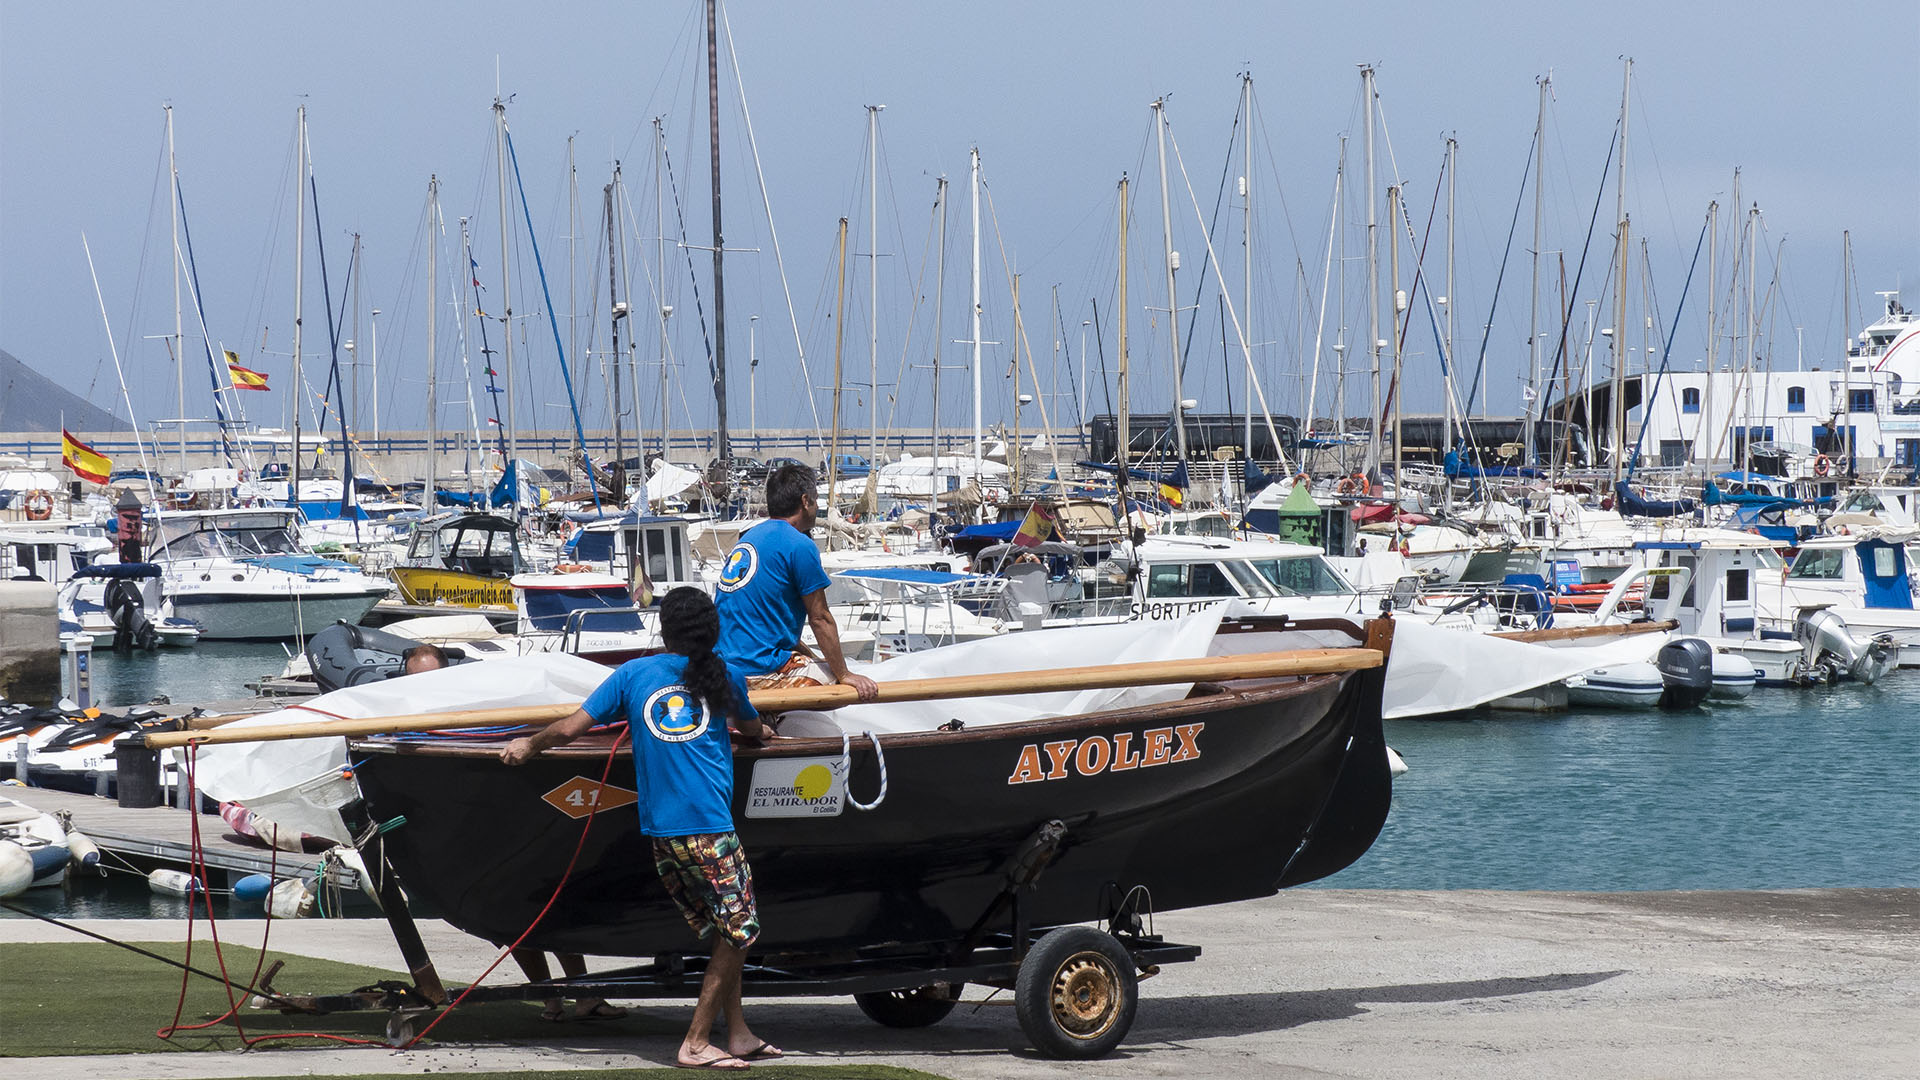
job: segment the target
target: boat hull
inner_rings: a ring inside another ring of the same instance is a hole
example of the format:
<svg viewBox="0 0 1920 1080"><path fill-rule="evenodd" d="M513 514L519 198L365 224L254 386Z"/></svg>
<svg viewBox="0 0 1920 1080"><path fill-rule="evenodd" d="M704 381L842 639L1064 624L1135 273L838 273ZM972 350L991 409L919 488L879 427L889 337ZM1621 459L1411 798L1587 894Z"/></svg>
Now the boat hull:
<svg viewBox="0 0 1920 1080"><path fill-rule="evenodd" d="M1066 825L1065 844L1021 905L1034 926L1103 918L1137 886L1148 891L1147 909L1161 911L1254 898L1334 873L1362 856L1379 832L1392 795L1380 714L1383 668L1353 673L1204 688L1182 702L1084 716L883 739L885 797L873 811L811 812L792 797L784 802L803 816L767 817L799 786L793 769L838 760L838 740L797 739L737 752L733 814L753 871L763 930L755 953L816 952L876 943L958 941L1002 892L1005 862L1038 828L1055 819ZM514 769L497 762L497 745L368 741L356 744L357 777L375 821L406 820L385 836L385 851L409 892L463 930L499 944L513 941L530 925L564 876L583 823L559 809L570 797L593 798L609 750L577 744ZM659 883L634 809L622 803L596 815L571 878L527 943L546 950L632 956L701 948ZM858 738L845 783L854 796L873 798L884 777L870 741ZM632 793L635 773L625 751L615 754L608 786Z"/></svg>
<svg viewBox="0 0 1920 1080"><path fill-rule="evenodd" d="M301 596L297 602L291 594L213 593L175 594L174 603L175 618L193 623L201 629L201 640L284 640L302 636L302 628L308 635L339 621L355 624L383 594L369 591L327 596Z"/></svg>
<svg viewBox="0 0 1920 1080"><path fill-rule="evenodd" d="M508 579L439 568L395 566L388 569L388 574L395 584L404 603L425 606L439 605L470 609L499 608L511 610L514 606L513 589Z"/></svg>

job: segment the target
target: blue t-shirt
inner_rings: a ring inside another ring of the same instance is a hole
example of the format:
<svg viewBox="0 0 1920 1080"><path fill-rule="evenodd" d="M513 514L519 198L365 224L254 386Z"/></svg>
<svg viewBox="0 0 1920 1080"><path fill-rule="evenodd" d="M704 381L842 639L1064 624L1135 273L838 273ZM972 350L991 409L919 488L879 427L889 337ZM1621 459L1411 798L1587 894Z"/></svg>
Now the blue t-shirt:
<svg viewBox="0 0 1920 1080"><path fill-rule="evenodd" d="M722 629L716 652L748 676L775 673L790 659L799 642L806 615L803 598L830 585L817 546L788 521L776 518L748 529L726 560L718 583L717 604Z"/></svg>
<svg viewBox="0 0 1920 1080"><path fill-rule="evenodd" d="M688 660L678 654L660 654L628 661L607 678L581 705L598 723L628 721L640 793L639 810L643 835L663 837L732 832L733 761L725 716L692 695L681 682ZM729 671L737 702L731 716L737 720L756 718L739 672Z"/></svg>

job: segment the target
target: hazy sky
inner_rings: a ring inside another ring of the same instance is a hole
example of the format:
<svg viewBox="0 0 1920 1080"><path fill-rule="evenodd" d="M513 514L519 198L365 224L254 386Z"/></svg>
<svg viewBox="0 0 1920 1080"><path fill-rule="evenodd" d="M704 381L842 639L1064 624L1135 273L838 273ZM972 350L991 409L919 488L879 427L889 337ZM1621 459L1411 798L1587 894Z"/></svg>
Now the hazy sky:
<svg viewBox="0 0 1920 1080"><path fill-rule="evenodd" d="M1562 261L1570 289L1595 203L1600 205L1578 294L1576 338L1586 331L1585 301L1610 325L1614 189L1600 175L1619 113L1623 55L1635 57L1626 202L1635 225L1631 288L1636 366L1646 295L1664 334L1710 200L1719 200L1721 241L1716 289L1704 257L1673 349L1689 368L1705 353L1707 294L1726 318L1741 206L1760 208L1757 351L1832 365L1842 325L1841 231L1852 230L1857 326L1876 292L1920 279L1920 82L1900 64L1920 40L1913 4L835 4L736 2L727 7L786 268L789 317L731 68L721 43L732 426L749 427L749 315L760 426L810 426L832 379L837 219L851 218L843 360L848 384L869 381L869 265L877 263L881 422L925 423L930 416L935 178L951 178L942 364L964 364L968 336L969 146L984 162L982 299L988 421L1008 418L1014 324L1007 269L1020 275L1023 321L1054 423L1105 409L1100 348L1080 327L1097 301L1107 373L1114 365L1115 182L1136 176L1129 262L1135 409L1165 409L1172 395L1152 100L1165 93L1178 155L1170 164L1181 308L1194 306L1185 393L1212 410L1244 405L1243 360L1223 353L1217 277L1195 219L1216 213L1241 82L1252 71L1255 94L1253 335L1257 364L1275 412L1300 413L1317 331L1321 356L1316 411L1329 413L1331 358L1342 331L1360 363L1366 335L1363 156L1358 64L1376 64L1383 127L1377 130L1377 185L1399 178L1417 237L1402 243L1403 288L1424 243L1433 292L1444 294L1445 198L1428 239L1444 138L1457 137L1456 354L1470 373L1485 329L1494 412L1513 412L1527 355L1532 196L1522 180L1537 109L1536 77L1553 76L1544 169L1543 336L1553 337ZM658 426L659 320L664 301L675 368L671 403L676 427L712 416L699 311L712 315L702 6L691 0L646 4L66 5L0 1L0 346L98 404L125 416L80 236L87 235L138 419L175 416L174 323L162 105L174 105L178 165L209 334L276 388L243 403L255 421L283 423L289 395L295 107L307 107L332 303L338 310L356 232L363 252L361 333L379 307L379 376L382 427L424 423L426 181L439 177L450 236L443 242L439 369L444 426L467 426L468 372L478 377L478 324L452 308L459 218L471 217L482 307L498 316L503 282L491 103L499 86L586 425L607 425L606 227L601 202L616 158L629 208L623 225L643 383L626 421ZM568 423L553 336L516 191L512 199L515 366L523 428ZM1406 339L1410 407L1439 409L1438 351L1422 297ZM310 381L323 381L331 355L309 208L304 351ZM1214 249L1236 308L1245 308L1241 211L1230 179ZM1323 326L1319 315L1339 139L1348 135L1347 199ZM652 121L660 116L674 183L666 195L667 270L656 266ZM188 415L210 413L200 322L188 305ZM866 104L881 104L877 244L868 235ZM944 422L963 424L972 409L965 370L943 372ZM578 230L569 230L568 137L574 135ZM361 369L360 427L370 427L375 373ZM846 395L847 424L865 428L868 391ZM1379 202L1382 275L1393 226Z"/></svg>

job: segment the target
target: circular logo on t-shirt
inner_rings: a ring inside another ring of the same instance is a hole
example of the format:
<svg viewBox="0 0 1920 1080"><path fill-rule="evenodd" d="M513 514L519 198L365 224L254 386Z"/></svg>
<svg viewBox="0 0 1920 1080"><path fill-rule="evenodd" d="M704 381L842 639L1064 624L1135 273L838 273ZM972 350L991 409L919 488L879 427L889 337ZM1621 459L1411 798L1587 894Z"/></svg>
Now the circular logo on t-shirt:
<svg viewBox="0 0 1920 1080"><path fill-rule="evenodd" d="M675 684L654 691L647 699L643 711L644 723L653 736L663 741L676 743L689 741L700 736L709 728L710 715L703 700L691 693L686 687Z"/></svg>
<svg viewBox="0 0 1920 1080"><path fill-rule="evenodd" d="M733 592L743 587L753 578L758 566L758 556L753 544L742 542L732 550L723 566L718 583L719 589L724 592Z"/></svg>

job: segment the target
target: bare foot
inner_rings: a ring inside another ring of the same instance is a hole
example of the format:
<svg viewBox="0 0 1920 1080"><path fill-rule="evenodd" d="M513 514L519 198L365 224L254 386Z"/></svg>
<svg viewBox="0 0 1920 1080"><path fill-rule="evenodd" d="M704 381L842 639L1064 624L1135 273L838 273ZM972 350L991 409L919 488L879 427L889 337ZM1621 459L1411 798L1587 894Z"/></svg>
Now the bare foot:
<svg viewBox="0 0 1920 1080"><path fill-rule="evenodd" d="M781 1058L785 1053L779 1048L756 1037L750 1036L743 1042L730 1043L730 1049L733 1056L744 1061L749 1061Z"/></svg>
<svg viewBox="0 0 1920 1080"><path fill-rule="evenodd" d="M676 1061L677 1067L696 1069L713 1069L731 1071L745 1070L751 1067L748 1062L710 1045L698 1051L691 1051L683 1044Z"/></svg>

